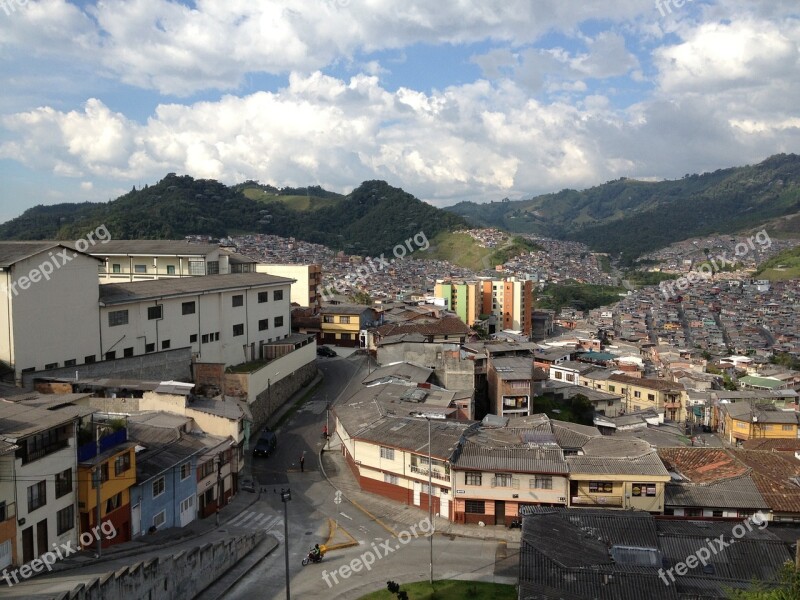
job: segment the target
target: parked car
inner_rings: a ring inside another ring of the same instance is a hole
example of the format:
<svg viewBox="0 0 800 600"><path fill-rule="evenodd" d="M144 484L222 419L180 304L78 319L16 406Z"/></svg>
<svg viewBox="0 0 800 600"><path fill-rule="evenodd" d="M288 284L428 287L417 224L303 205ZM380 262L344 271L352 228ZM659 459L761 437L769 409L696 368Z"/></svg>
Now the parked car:
<svg viewBox="0 0 800 600"><path fill-rule="evenodd" d="M267 457L275 450L277 443L277 437L275 433L268 429L265 429L259 437L253 450L253 457L262 456Z"/></svg>
<svg viewBox="0 0 800 600"><path fill-rule="evenodd" d="M320 356L330 357L334 357L338 356L336 352L332 349L326 346L317 346L317 355Z"/></svg>

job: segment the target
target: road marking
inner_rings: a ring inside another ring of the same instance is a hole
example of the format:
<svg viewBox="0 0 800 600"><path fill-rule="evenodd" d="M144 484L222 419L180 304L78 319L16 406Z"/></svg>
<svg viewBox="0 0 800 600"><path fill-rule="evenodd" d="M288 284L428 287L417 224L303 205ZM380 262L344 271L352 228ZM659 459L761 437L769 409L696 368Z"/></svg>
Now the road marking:
<svg viewBox="0 0 800 600"><path fill-rule="evenodd" d="M342 512L338 513L349 520L353 520L352 517L349 516Z"/></svg>

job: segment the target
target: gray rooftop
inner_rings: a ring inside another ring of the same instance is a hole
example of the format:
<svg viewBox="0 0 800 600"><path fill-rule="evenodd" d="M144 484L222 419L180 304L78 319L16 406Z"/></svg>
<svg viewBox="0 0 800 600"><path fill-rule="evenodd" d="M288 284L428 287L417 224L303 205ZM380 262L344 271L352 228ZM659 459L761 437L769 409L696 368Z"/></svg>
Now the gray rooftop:
<svg viewBox="0 0 800 600"><path fill-rule="evenodd" d="M203 257L221 249L218 245L190 243L184 240L112 240L93 246L91 254L95 256L106 256L110 255L123 256L182 256Z"/></svg>
<svg viewBox="0 0 800 600"><path fill-rule="evenodd" d="M406 362L399 362L383 366L368 374L361 382L366 385L387 378L396 378L415 383L424 383L428 381L433 373L433 370Z"/></svg>
<svg viewBox="0 0 800 600"><path fill-rule="evenodd" d="M199 293L240 290L251 288L259 288L267 286L284 285L294 283L293 279L258 273L243 273L239 274L210 275L199 277L172 278L124 283L114 283L100 285L100 303L106 306L153 299L194 295Z"/></svg>
<svg viewBox="0 0 800 600"><path fill-rule="evenodd" d="M135 441L144 448L136 452L136 467L137 483L143 483L156 476L191 459L191 457L205 452L208 448L201 440L191 436L184 436L178 439L174 438L168 441L162 440L163 432L156 431L154 436L149 435L147 431L154 428L139 425L135 430Z"/></svg>
<svg viewBox="0 0 800 600"><path fill-rule="evenodd" d="M665 490L665 506L680 507L729 508L745 510L767 510L767 504L749 475L705 484L679 483L667 483Z"/></svg>
<svg viewBox="0 0 800 600"><path fill-rule="evenodd" d="M504 356L506 357L494 357L490 359L490 363L495 370L499 379L504 380L530 380L532 376L533 360L529 357Z"/></svg>
<svg viewBox="0 0 800 600"><path fill-rule="evenodd" d="M0 400L0 437L9 442L14 442L44 430L69 423L78 418L79 415L72 411L49 410L28 406L22 403L11 402L6 400ZM91 409L83 409L88 411L87 415L95 411Z"/></svg>
<svg viewBox="0 0 800 600"><path fill-rule="evenodd" d="M569 466L570 473L575 473L595 475L640 475L669 477L669 474L655 451L635 458L631 457L626 458L594 456L567 456L566 459Z"/></svg>
<svg viewBox="0 0 800 600"><path fill-rule="evenodd" d="M2 241L0 244L0 268L9 268L16 263L41 253L66 248L70 250L70 255L78 252L72 243L56 241ZM80 254L88 255L82 251Z"/></svg>
<svg viewBox="0 0 800 600"><path fill-rule="evenodd" d="M524 445L520 444L516 447L489 447L467 440L455 457L454 467L461 469L473 469L485 471L497 471L525 473L568 474L567 465L561 449L557 446L537 445Z"/></svg>

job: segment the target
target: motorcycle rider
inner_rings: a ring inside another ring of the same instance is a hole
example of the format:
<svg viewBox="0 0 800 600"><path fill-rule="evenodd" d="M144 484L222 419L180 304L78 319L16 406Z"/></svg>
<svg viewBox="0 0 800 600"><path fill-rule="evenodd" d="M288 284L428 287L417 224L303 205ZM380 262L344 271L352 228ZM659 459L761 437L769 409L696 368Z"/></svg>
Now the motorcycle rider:
<svg viewBox="0 0 800 600"><path fill-rule="evenodd" d="M322 553L319 544L315 544L314 548L311 550L310 555L312 559L313 560L318 561L316 560L321 560L322 556Z"/></svg>

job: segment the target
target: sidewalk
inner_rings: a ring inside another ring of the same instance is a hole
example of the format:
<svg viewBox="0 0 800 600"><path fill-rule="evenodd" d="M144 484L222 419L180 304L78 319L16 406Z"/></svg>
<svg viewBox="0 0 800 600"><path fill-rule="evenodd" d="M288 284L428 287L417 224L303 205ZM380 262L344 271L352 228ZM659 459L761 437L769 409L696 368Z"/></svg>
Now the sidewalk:
<svg viewBox="0 0 800 600"><path fill-rule="evenodd" d="M336 435L331 440L329 451L325 450L320 452L320 465L322 473L331 485L342 492L345 498L394 536L428 518L428 512L417 507L404 504L361 490L355 478L341 453L341 443ZM520 543L520 530L494 525L484 526L456 524L442 517L434 517L436 533L445 535L498 541L516 544Z"/></svg>

